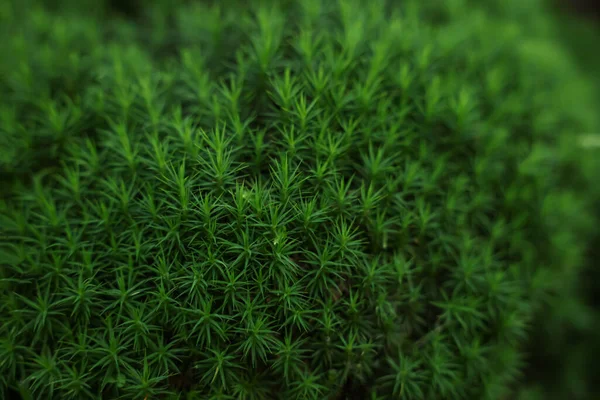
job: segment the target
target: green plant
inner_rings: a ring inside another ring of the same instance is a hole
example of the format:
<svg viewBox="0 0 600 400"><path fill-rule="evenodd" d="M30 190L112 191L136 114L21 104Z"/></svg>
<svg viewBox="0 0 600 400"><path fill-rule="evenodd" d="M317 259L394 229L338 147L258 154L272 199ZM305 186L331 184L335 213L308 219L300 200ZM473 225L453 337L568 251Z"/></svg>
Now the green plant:
<svg viewBox="0 0 600 400"><path fill-rule="evenodd" d="M522 385L518 400L531 400L594 399L599 397L600 391L593 363L600 351L600 343L596 333L600 327L600 312L597 294L599 291L597 262L600 236L597 231L588 238L589 246L584 266L573 284L564 286L546 305L536 318L530 340L530 362L525 374L528 383ZM596 97L600 96L600 82L593 72L599 68L600 62L598 55L591 51L600 37L600 31L596 20L587 20L579 15L565 15L564 5L557 1L553 24L556 28L555 40L564 43L581 69L590 72L588 87L595 93ZM580 157L584 160L583 169L593 183L597 178L600 167L600 137L596 130L591 131L580 139L581 150ZM600 186L592 185L586 189L586 196L592 201L596 222L600 216Z"/></svg>
<svg viewBox="0 0 600 400"><path fill-rule="evenodd" d="M532 19L537 25L522 30L516 22L532 13L505 1L499 14L465 0L388 2L299 0L251 2L245 7L221 7L210 2L157 2L140 12L135 22L114 16L101 6L93 12L79 2L63 2L50 9L35 2L4 2L0 11L3 53L12 55L0 63L1 170L2 174L0 272L0 390L27 398L162 398L213 399L322 398L499 399L512 392L525 362L523 346L532 316L558 288L574 281L594 225L584 193L588 183L573 136L599 127L592 98L581 89L587 83L549 34L544 15Z"/></svg>

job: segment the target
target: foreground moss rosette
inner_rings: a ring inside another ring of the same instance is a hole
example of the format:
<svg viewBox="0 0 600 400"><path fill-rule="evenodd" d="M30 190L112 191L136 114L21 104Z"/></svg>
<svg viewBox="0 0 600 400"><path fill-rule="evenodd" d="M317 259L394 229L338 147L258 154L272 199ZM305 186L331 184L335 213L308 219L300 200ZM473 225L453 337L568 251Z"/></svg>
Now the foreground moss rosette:
<svg viewBox="0 0 600 400"><path fill-rule="evenodd" d="M573 283L586 247L585 236L593 227L586 198L579 195L588 183L573 135L598 127L591 96L583 92L584 81L538 15L535 28L519 28L520 13L498 14L467 1L447 1L442 8L428 2L295 1L255 2L244 7L220 7L211 3L154 3L135 16L136 22L66 2L50 10L31 2L28 10L11 1L2 7L4 50L13 55L0 63L2 172L0 272L0 391L25 398L337 399L353 395L366 399L498 399L511 392L527 360L522 348L532 316L557 287Z"/></svg>

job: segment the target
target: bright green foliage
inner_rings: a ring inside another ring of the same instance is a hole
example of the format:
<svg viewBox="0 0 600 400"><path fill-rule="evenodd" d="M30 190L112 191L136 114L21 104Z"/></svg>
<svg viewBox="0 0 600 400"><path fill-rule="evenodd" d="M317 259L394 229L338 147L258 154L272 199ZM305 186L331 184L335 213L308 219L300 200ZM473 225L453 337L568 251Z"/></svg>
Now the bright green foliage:
<svg viewBox="0 0 600 400"><path fill-rule="evenodd" d="M556 287L574 281L586 247L585 235L594 227L586 198L579 195L589 182L580 167L579 135L598 129L593 100L563 49L555 42L536 1L502 1L503 9L481 7L468 0L428 1L251 1L237 7L185 2L155 2L130 21L75 1L47 8L14 0L0 5L3 59L0 63L1 172L0 391L25 398L337 399L352 395L362 399L500 399L511 391L527 360L522 348L533 315ZM523 29L516 23L529 16L535 25Z"/></svg>

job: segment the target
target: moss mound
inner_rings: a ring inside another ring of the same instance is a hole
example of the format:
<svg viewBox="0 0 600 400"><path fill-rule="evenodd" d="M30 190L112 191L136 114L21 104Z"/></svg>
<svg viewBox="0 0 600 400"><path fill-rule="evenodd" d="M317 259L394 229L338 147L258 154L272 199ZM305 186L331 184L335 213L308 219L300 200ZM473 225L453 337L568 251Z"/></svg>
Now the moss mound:
<svg viewBox="0 0 600 400"><path fill-rule="evenodd" d="M251 1L225 7L213 2L156 2L146 8L115 12L106 2L14 2L0 5L2 54L10 54L0 62L0 167L3 191L0 203L0 392L25 398L340 399L500 399L513 390L527 359L523 348L533 316L558 289L574 283L594 224L585 190L590 183L579 137L598 128L594 98L564 49L553 40L552 25L535 2L492 2L482 6L466 0L434 1Z"/></svg>

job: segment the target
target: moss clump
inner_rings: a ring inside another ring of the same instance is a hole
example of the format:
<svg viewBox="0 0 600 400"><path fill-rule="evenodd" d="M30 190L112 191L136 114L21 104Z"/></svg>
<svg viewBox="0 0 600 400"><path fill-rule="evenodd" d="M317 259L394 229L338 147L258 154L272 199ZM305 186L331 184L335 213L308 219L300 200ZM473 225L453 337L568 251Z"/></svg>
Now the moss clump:
<svg viewBox="0 0 600 400"><path fill-rule="evenodd" d="M532 317L556 287L574 282L593 225L586 198L578 195L588 184L575 135L597 128L593 99L581 90L585 83L553 37L543 15L525 30L516 23L539 8L518 8L517 2L502 3L500 14L465 0L391 2L297 0L222 7L212 3L156 2L128 20L100 5L93 13L80 2L59 2L51 8L14 1L1 5L3 59L0 65L1 168L2 174L0 271L0 388L6 397L18 393L24 398L158 398L217 399L322 398L498 399L511 391L526 361L522 347Z"/></svg>

